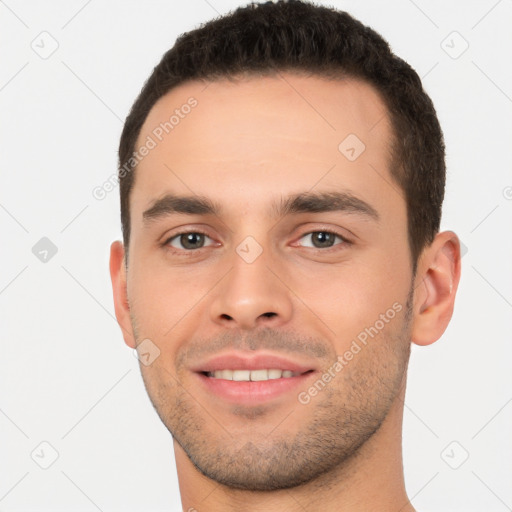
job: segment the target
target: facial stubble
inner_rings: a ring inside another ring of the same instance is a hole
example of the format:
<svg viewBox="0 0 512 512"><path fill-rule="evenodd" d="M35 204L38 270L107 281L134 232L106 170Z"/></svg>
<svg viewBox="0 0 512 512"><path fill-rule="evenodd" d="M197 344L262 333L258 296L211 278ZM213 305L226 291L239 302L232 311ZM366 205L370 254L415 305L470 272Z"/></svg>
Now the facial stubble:
<svg viewBox="0 0 512 512"><path fill-rule="evenodd" d="M211 403L202 403L193 392L182 385L183 367L169 371L159 359L149 368L141 366L145 386L155 409L175 440L179 444L198 471L210 479L234 489L265 491L293 488L342 471L362 452L362 448L378 431L399 394L406 374L410 351L410 327L412 311L412 288L402 313L389 322L376 338L368 342L347 366L308 404L304 405L296 401L278 411L273 406L233 406L229 412L234 421L228 421L211 408ZM336 355L326 349L327 342L313 339L307 345L316 355L325 354L326 367L331 366ZM280 332L267 331L260 341L280 338ZM256 333L249 343L253 350L260 345ZM285 429L290 421L299 428L292 434ZM137 322L132 318L135 335L138 340ZM301 340L294 340L297 348L305 346ZM243 428L233 427L242 424Z"/></svg>

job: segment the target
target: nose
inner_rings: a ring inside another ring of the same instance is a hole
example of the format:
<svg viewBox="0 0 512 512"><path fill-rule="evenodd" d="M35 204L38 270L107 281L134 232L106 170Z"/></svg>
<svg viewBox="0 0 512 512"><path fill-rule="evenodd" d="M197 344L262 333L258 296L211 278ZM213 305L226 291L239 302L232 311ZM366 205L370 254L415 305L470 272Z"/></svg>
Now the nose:
<svg viewBox="0 0 512 512"><path fill-rule="evenodd" d="M249 263L235 253L231 269L215 289L215 296L211 306L211 319L216 323L225 327L249 330L258 327L269 327L276 328L282 326L288 322L292 315L293 308L291 292L286 283L286 277L278 273L263 254L254 261Z"/></svg>

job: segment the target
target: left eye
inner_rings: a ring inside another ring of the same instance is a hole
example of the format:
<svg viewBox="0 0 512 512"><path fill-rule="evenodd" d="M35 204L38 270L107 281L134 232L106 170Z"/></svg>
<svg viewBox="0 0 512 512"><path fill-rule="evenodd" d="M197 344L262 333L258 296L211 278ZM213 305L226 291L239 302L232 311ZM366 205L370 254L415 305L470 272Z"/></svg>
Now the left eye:
<svg viewBox="0 0 512 512"><path fill-rule="evenodd" d="M171 246L178 249L183 249L190 250L199 249L208 245L212 245L213 242L212 239L203 233L197 232L189 232L176 235L170 238L166 243ZM205 244L205 240L209 240L211 243Z"/></svg>
<svg viewBox="0 0 512 512"><path fill-rule="evenodd" d="M309 239L310 240L309 244L300 244L306 247L311 247L319 249L332 247L335 243L336 239L340 240L342 243L347 242L343 237L335 233L327 231L316 231L309 233L305 234L301 239Z"/></svg>

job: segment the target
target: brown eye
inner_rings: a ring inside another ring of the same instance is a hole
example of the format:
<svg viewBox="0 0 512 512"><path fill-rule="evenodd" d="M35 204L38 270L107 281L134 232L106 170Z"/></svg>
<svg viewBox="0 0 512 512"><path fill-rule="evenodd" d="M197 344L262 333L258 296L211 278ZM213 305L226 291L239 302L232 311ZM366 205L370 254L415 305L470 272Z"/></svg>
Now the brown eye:
<svg viewBox="0 0 512 512"><path fill-rule="evenodd" d="M212 243L205 244L206 239L211 240L208 236L202 233L196 232L188 232L176 235L170 238L167 242L167 244L177 249L193 250L202 248Z"/></svg>
<svg viewBox="0 0 512 512"><path fill-rule="evenodd" d="M336 239L340 240L343 243L347 242L342 236L332 232L326 231L315 231L310 233L305 234L302 238L307 240L309 237L310 241L309 244L301 244L305 247L310 247L320 249L325 248L329 248L335 245Z"/></svg>

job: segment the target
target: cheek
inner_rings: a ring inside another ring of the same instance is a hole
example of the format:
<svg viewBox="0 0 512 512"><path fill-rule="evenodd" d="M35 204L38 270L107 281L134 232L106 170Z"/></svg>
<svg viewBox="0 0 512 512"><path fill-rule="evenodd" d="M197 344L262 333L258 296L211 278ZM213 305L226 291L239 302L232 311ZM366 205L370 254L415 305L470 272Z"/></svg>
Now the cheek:
<svg viewBox="0 0 512 512"><path fill-rule="evenodd" d="M164 361L168 361L175 349L174 342L178 328L193 305L194 298L184 291L183 284L175 282L169 271L156 270L148 264L138 266L134 265L133 272L134 279L130 282L129 291L131 316L137 327L138 341L148 338L157 346L162 356L156 361L157 365L144 368L151 375Z"/></svg>
<svg viewBox="0 0 512 512"><path fill-rule="evenodd" d="M169 351L171 345L170 341L184 335L184 329L194 321L204 308L203 300L211 290L218 279L218 273L211 271L195 271L185 267L171 268L163 262L152 263L151 258L141 259L145 264L140 264L134 260L133 266L130 270L128 284L128 294L132 317L137 323L139 337L152 339L165 351Z"/></svg>
<svg viewBox="0 0 512 512"><path fill-rule="evenodd" d="M328 269L323 275L319 274L312 280L311 275L302 283L296 282L294 288L298 295L314 314L312 322L323 323L330 329L330 337L334 337L338 354L360 335L363 339L368 330L373 333L377 330L383 333L393 331L401 312L405 310L410 283L406 272L397 273L392 266L375 263L357 268L351 266Z"/></svg>

